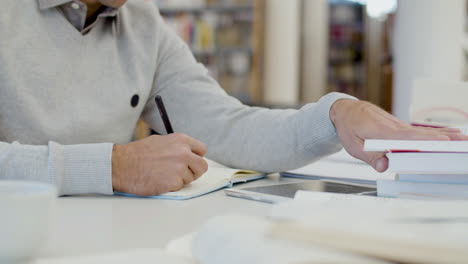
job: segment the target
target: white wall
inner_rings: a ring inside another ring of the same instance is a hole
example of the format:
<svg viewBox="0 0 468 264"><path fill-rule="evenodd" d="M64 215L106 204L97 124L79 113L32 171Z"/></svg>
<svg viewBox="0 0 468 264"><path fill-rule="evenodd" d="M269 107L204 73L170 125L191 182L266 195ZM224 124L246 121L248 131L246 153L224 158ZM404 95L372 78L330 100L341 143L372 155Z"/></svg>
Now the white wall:
<svg viewBox="0 0 468 264"><path fill-rule="evenodd" d="M395 28L395 68L393 110L396 116L405 121L409 121L409 107L411 100L411 90L414 80L421 77L437 79L462 80L464 64L461 42L466 13L465 0L399 0Z"/></svg>

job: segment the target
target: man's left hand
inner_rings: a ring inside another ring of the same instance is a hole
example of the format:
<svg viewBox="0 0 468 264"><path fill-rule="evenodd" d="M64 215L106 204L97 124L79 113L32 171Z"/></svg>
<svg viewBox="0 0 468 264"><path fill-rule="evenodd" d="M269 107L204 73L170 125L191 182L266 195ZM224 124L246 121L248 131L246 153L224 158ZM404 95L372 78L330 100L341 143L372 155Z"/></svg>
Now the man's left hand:
<svg viewBox="0 0 468 264"><path fill-rule="evenodd" d="M337 133L343 146L351 155L368 163L375 169L380 172L387 170L388 166L388 160L384 153L368 152L363 152L363 147L365 139L383 139L406 140L438 140L442 141L457 140L468 140L468 136L462 134L459 129L451 128L436 128L414 127L399 120L395 117L376 106L367 102L348 99L343 99L335 102L332 106L330 112L330 117L336 128Z"/></svg>

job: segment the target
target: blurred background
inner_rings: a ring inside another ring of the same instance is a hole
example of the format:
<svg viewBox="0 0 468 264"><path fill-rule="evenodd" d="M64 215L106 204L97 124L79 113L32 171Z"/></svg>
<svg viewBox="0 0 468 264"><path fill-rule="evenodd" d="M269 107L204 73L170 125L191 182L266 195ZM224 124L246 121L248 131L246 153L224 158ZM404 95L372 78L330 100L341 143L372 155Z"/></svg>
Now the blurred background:
<svg viewBox="0 0 468 264"><path fill-rule="evenodd" d="M271 107L299 107L304 103L316 101L325 94L334 91L347 93L378 105L408 122L408 110L411 100L411 87L414 79L424 77L458 80L466 79L466 56L463 50L466 36L466 0L283 0L155 0L162 14L168 23L192 49L194 56L208 68L211 74L228 93L238 98L246 104Z"/></svg>

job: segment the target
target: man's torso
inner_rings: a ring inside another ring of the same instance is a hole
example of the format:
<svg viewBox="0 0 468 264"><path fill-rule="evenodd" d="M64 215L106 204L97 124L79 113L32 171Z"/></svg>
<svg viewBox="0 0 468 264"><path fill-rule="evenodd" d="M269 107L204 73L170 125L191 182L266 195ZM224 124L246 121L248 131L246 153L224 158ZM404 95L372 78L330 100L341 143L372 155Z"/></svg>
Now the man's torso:
<svg viewBox="0 0 468 264"><path fill-rule="evenodd" d="M156 36L157 10L151 2L139 0L130 1L119 10L118 19L99 21L88 34L83 35L66 19L58 8L39 10L37 1L24 1L7 0L0 12L0 141L10 142L17 141L27 144L44 144L51 140L65 144L104 142L124 143L131 139L134 127L145 105L152 87L153 77L156 70L158 41ZM131 105L136 94L139 98L138 105Z"/></svg>

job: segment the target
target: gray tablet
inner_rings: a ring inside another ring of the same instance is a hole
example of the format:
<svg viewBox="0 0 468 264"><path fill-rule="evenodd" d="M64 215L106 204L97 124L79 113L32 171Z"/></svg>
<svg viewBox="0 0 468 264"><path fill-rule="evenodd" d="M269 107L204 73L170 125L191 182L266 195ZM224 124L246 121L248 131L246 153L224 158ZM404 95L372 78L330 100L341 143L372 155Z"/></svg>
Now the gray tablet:
<svg viewBox="0 0 468 264"><path fill-rule="evenodd" d="M270 203L275 203L284 201L288 201L293 199L297 191L307 191L324 192L348 194L363 195L376 195L376 190L375 186L369 185L348 183L336 181L314 180L308 181L264 186L240 188L230 188L225 190L225 193L230 196L253 200Z"/></svg>

